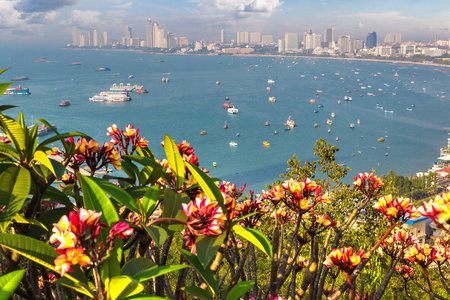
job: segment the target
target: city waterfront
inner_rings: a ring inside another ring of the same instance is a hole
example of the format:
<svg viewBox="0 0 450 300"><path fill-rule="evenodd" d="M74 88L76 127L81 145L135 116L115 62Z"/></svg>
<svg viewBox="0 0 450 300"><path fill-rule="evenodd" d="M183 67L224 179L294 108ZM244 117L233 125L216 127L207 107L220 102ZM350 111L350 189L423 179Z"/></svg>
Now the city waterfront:
<svg viewBox="0 0 450 300"><path fill-rule="evenodd" d="M0 59L1 68L12 67L1 78L1 83L20 76L28 76L31 80L14 84L29 88L32 94L28 96L1 96L0 103L20 106L5 113L16 117L19 110L23 110L27 122L40 117L57 124L60 132L79 130L101 141L107 140L106 128L115 122L120 128L130 123L140 128L142 136L149 140L149 146L159 158L163 157L163 149L159 144L166 132L178 142L184 139L191 143L200 159L201 166L211 171L211 176L240 184L247 183L251 189L259 190L276 179L287 167L286 161L295 153L302 162L315 159L312 148L319 137L339 146L338 162L353 168L351 175L375 169L381 174L393 170L404 176L429 168L439 154L439 148L446 144L448 123L449 99L443 98L448 91L449 68L381 62L282 57L199 56L143 54L136 52L79 51L51 50L2 49ZM114 83L142 84L149 94L131 94L133 101L125 103L91 103L87 98L106 90ZM226 96L240 110L236 115L228 114L222 107ZM289 116L299 125L286 132L283 125ZM60 100L71 100L70 107L59 107ZM101 67L111 68L109 72L94 72ZM350 125L360 119L360 124L351 130ZM46 57L46 63L34 63L42 57ZM276 97L275 104L268 101L271 96ZM263 147L263 141L270 142L270 147ZM230 141L236 142L238 147L230 147ZM329 118L334 122L330 127L326 123ZM162 77L170 79L168 83L162 83ZM380 137L386 138L384 143L377 142ZM344 97L351 97L353 101L344 101ZM229 129L222 129L226 120ZM82 65L70 65L79 61ZM267 120L271 126L263 126ZM333 111L336 118L330 118Z"/></svg>

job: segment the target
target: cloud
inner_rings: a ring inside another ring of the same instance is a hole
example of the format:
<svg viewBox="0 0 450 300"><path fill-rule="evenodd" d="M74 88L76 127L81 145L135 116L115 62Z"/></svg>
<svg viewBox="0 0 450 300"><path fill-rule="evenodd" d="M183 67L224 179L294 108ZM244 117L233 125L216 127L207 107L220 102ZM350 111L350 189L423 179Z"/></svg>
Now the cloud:
<svg viewBox="0 0 450 300"><path fill-rule="evenodd" d="M413 19L413 17L405 16L401 15L401 12L395 11L388 11L390 12L372 13L356 13L348 15L349 14L343 15L338 15L338 17L345 18L358 18L368 20L394 20L392 19L399 20L406 20Z"/></svg>
<svg viewBox="0 0 450 300"><path fill-rule="evenodd" d="M214 9L219 10L226 11L230 13L237 18L246 18L250 17L254 15L261 14L269 15L273 13L277 8L281 7L284 2L277 0L213 0L215 1L207 0L199 0L199 8L210 10Z"/></svg>
<svg viewBox="0 0 450 300"><path fill-rule="evenodd" d="M105 18L101 18L101 13L97 11L88 10L84 11L78 10L71 10L71 17L65 21L61 22L61 25L66 26L78 26L80 29L91 30L95 28L100 28L104 26L104 25L108 23Z"/></svg>
<svg viewBox="0 0 450 300"><path fill-rule="evenodd" d="M70 6L76 4L81 0L19 0L14 4L14 9L18 10L18 11L26 13L43 12L53 11L59 8L66 6Z"/></svg>
<svg viewBox="0 0 450 300"><path fill-rule="evenodd" d="M115 8L122 9L128 8L134 3L130 1L131 2L127 2L117 6L115 6Z"/></svg>
<svg viewBox="0 0 450 300"><path fill-rule="evenodd" d="M55 19L58 15L55 11L45 12L37 12L25 14L15 8L17 1L0 1L0 28L5 29L12 30L20 32L33 32L43 24L47 23Z"/></svg>

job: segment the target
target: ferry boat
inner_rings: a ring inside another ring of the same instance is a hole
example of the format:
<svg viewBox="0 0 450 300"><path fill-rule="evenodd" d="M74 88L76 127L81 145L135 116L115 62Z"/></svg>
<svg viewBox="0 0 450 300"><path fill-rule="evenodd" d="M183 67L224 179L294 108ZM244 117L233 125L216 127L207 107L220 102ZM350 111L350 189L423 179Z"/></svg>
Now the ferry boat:
<svg viewBox="0 0 450 300"><path fill-rule="evenodd" d="M89 101L98 102L121 102L130 101L132 100L128 92L109 92L105 91L90 98L89 97Z"/></svg>
<svg viewBox="0 0 450 300"><path fill-rule="evenodd" d="M5 95L29 95L30 93L28 88L23 88L20 86L19 86L15 88L9 88L2 94Z"/></svg>
<svg viewBox="0 0 450 300"><path fill-rule="evenodd" d="M142 87L144 86L136 85L132 85L129 83L128 82L126 86L122 83L121 82L118 86L115 82L110 88L110 91L113 92L135 92L138 90L146 90Z"/></svg>
<svg viewBox="0 0 450 300"><path fill-rule="evenodd" d="M21 76L19 77L13 78L10 80L14 81L17 81L30 80L30 78L25 76Z"/></svg>
<svg viewBox="0 0 450 300"><path fill-rule="evenodd" d="M71 100L64 100L60 101L59 107L60 106L69 106L71 104L70 101Z"/></svg>
<svg viewBox="0 0 450 300"><path fill-rule="evenodd" d="M276 98L273 96L274 97L269 97L269 102L273 102L272 103L276 102Z"/></svg>
<svg viewBox="0 0 450 300"><path fill-rule="evenodd" d="M227 112L230 114L236 114L240 111L238 109L233 106L229 108L228 107Z"/></svg>
<svg viewBox="0 0 450 300"><path fill-rule="evenodd" d="M283 125L289 128L290 129L296 126L296 124L292 118L293 117L289 116L285 124Z"/></svg>

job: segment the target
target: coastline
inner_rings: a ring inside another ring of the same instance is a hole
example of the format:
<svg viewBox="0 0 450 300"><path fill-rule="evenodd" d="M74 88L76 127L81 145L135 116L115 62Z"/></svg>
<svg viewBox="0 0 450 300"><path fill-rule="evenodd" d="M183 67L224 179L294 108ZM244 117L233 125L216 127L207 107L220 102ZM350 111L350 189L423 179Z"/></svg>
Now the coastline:
<svg viewBox="0 0 450 300"><path fill-rule="evenodd" d="M286 55L264 54L226 54L226 56L247 57L269 57L298 58L321 59L328 59L348 61L361 61L378 62L395 63L416 65L429 66L443 67L450 68L450 65L445 64L429 63L408 61L404 61L387 59L361 58L342 57L322 56L313 56L309 55L301 56ZM210 54L205 54L201 53L197 54L188 53L190 54L182 53L160 53L148 52L144 50L132 49L101 49L79 48L73 48L61 47L58 49L69 50L79 50L102 51L108 51L131 52L135 52L145 54L152 54L175 55L189 55L212 56L221 56L221 54L212 53Z"/></svg>

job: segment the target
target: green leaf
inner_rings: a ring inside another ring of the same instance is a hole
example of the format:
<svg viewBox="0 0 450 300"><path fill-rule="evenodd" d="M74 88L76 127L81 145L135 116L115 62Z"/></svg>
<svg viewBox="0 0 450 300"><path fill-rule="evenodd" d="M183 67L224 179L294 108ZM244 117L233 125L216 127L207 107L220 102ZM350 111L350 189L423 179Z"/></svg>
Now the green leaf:
<svg viewBox="0 0 450 300"><path fill-rule="evenodd" d="M43 198L44 199L50 199L57 203L63 204L70 208L75 208L75 206L70 200L68 196L58 189L52 186L48 186L44 193Z"/></svg>
<svg viewBox="0 0 450 300"><path fill-rule="evenodd" d="M243 237L256 246L265 253L266 253L271 259L273 254L271 245L265 236L260 232L254 229L249 228L245 228L238 225L234 225L232 229L235 233Z"/></svg>
<svg viewBox="0 0 450 300"><path fill-rule="evenodd" d="M29 171L18 166L13 166L8 167L8 168L0 174L0 207L6 206L5 210L0 215L0 224L2 231L5 231L11 221L22 208L30 190L31 182L31 177Z"/></svg>
<svg viewBox="0 0 450 300"><path fill-rule="evenodd" d="M141 225L147 232L155 243L157 247L159 247L163 245L165 241L169 236L170 235L164 228L157 226L154 225L149 227L145 226L145 224L141 223Z"/></svg>
<svg viewBox="0 0 450 300"><path fill-rule="evenodd" d="M126 299L128 297L138 294L144 290L143 285L135 281L129 276L122 275L120 276L116 276L111 278L109 284L108 292L109 296L109 299L114 300Z"/></svg>
<svg viewBox="0 0 450 300"><path fill-rule="evenodd" d="M168 273L182 269L186 268L189 266L187 265L170 265L168 266L152 267L146 270L140 272L136 274L131 275L132 278L140 282L148 280Z"/></svg>
<svg viewBox="0 0 450 300"><path fill-rule="evenodd" d="M9 145L5 144L0 144L0 154L1 154L13 159L20 160L20 157L18 153L15 148Z"/></svg>
<svg viewBox="0 0 450 300"><path fill-rule="evenodd" d="M0 277L0 299L3 300L7 300L14 292L19 285L24 275L26 270L18 270L9 273Z"/></svg>
<svg viewBox="0 0 450 300"><path fill-rule="evenodd" d="M89 177L89 179L96 183L101 189L118 202L122 205L126 206L129 209L136 213L139 213L139 207L135 199L128 194L125 190L115 185L111 182L100 179L93 177Z"/></svg>
<svg viewBox="0 0 450 300"><path fill-rule="evenodd" d="M3 95L4 92L9 88L12 83L12 82L8 83L0 83L0 96Z"/></svg>
<svg viewBox="0 0 450 300"><path fill-rule="evenodd" d="M220 248L223 243L227 233L222 233L221 235L211 236L206 235L198 237L195 243L197 252L197 257L201 263L205 268L211 260L216 254L218 249Z"/></svg>
<svg viewBox="0 0 450 300"><path fill-rule="evenodd" d="M134 187L129 187L125 189L132 197L136 199L140 199L143 198L146 192L149 188L148 186L132 186Z"/></svg>
<svg viewBox="0 0 450 300"><path fill-rule="evenodd" d="M59 278L56 279L55 282L56 283L61 285L72 289L80 293L84 294L88 296L93 297L92 295L95 295L92 293L88 293L86 292L86 288L82 287L81 287L75 283L71 280L67 278L69 276L65 275L65 277Z"/></svg>
<svg viewBox="0 0 450 300"><path fill-rule="evenodd" d="M135 165L134 165L126 159L123 159L121 165L121 169L128 175L130 182L130 184L135 184L137 179L136 175L136 171L138 171L138 170Z"/></svg>
<svg viewBox="0 0 450 300"><path fill-rule="evenodd" d="M176 186L177 190L181 188L184 183L185 177L185 169L184 162L180 153L177 146L170 136L166 134L164 138L164 148L169 164L173 171L176 177Z"/></svg>
<svg viewBox="0 0 450 300"><path fill-rule="evenodd" d="M45 225L38 221L34 219L27 219L23 217L19 214L15 214L17 215L13 218L13 220L15 223L26 224L34 225L42 228L46 231L48 231L47 227Z"/></svg>
<svg viewBox="0 0 450 300"><path fill-rule="evenodd" d="M170 176L166 173L164 171L163 167L153 159L136 155L128 155L123 157L123 158L132 160L144 166L147 166L153 169L160 169L162 174L161 178L169 185L171 185L171 180Z"/></svg>
<svg viewBox="0 0 450 300"><path fill-rule="evenodd" d="M136 154L137 152L140 156L147 157L154 159L155 159L155 157L152 151L147 147L137 147L136 150Z"/></svg>
<svg viewBox="0 0 450 300"><path fill-rule="evenodd" d="M33 261L42 265L50 270L54 270L54 261L59 254L53 247L43 242L30 237L16 234L0 234L0 245L12 250L25 257ZM84 294L94 298L94 297L87 284L87 280L82 272L74 267L74 273L66 273L64 276L71 280L82 290Z"/></svg>
<svg viewBox="0 0 450 300"><path fill-rule="evenodd" d="M84 202L85 208L90 210L94 210L98 212L103 212L101 217L105 223L106 223L110 226L119 221L119 216L114 206L110 200L106 195L104 191L92 177L89 177L79 174L82 187L82 191L84 198Z"/></svg>
<svg viewBox="0 0 450 300"><path fill-rule="evenodd" d="M103 175L102 179L107 180L115 180L122 181L126 182L131 185L134 184L135 184L135 180L134 180L130 178L123 177L117 176L113 176L108 174L104 174L106 175Z"/></svg>
<svg viewBox="0 0 450 300"><path fill-rule="evenodd" d="M107 255L107 256L100 265L100 269L101 279L104 284L107 285L107 282L110 278L121 275L121 271L119 262L116 256L110 254Z"/></svg>
<svg viewBox="0 0 450 300"><path fill-rule="evenodd" d="M164 298L157 296L140 295L136 295L138 296L133 296L126 299L129 300L169 300L168 298Z"/></svg>
<svg viewBox="0 0 450 300"><path fill-rule="evenodd" d="M144 216L146 220L152 213L159 199L160 193L160 188L157 186L151 186L146 192L142 198L141 204L142 206L142 210L144 210L140 213Z"/></svg>
<svg viewBox="0 0 450 300"><path fill-rule="evenodd" d="M222 194L212 178L211 178L205 173L196 166L188 162L185 162L186 167L187 167L199 184L202 189L209 198L218 202L219 205L222 209L225 214L228 214L227 210L224 204L224 200Z"/></svg>
<svg viewBox="0 0 450 300"><path fill-rule="evenodd" d="M0 69L0 75L6 71L10 69L11 68L8 68L4 69Z"/></svg>
<svg viewBox="0 0 450 300"><path fill-rule="evenodd" d="M11 118L0 114L0 118L1 128L2 126L5 133L11 141L17 150L25 151L26 139L25 130L18 122Z"/></svg>
<svg viewBox="0 0 450 300"><path fill-rule="evenodd" d="M184 290L190 294L190 295L198 298L201 300L210 300L214 299L208 292L204 290L199 287L193 286L188 286L190 287L185 287Z"/></svg>
<svg viewBox="0 0 450 300"><path fill-rule="evenodd" d="M164 200L162 203L162 218L173 218L181 220L187 220L188 217L183 213L182 208L183 203L188 204L191 200L187 195L183 194L176 193L175 191L169 189L165 189L164 194ZM167 225L167 228L171 230L178 230L184 226L180 224L172 224L168 225L165 223L164 227Z"/></svg>
<svg viewBox="0 0 450 300"><path fill-rule="evenodd" d="M38 162L45 166L46 167L57 177L56 173L50 160L47 156L43 151L36 151L34 154L33 160Z"/></svg>
<svg viewBox="0 0 450 300"><path fill-rule="evenodd" d="M51 130L56 134L58 135L58 133L56 129L55 130L54 126L44 119L36 119L36 121L41 123L47 127L47 128Z"/></svg>
<svg viewBox="0 0 450 300"><path fill-rule="evenodd" d="M10 105L0 105L0 112L4 112L3 111L17 107L18 106Z"/></svg>
<svg viewBox="0 0 450 300"><path fill-rule="evenodd" d="M240 282L233 287L229 292L227 295L226 300L236 300L243 296L246 293L253 287L255 283L252 281L243 281L245 282Z"/></svg>
<svg viewBox="0 0 450 300"><path fill-rule="evenodd" d="M128 276L133 277L133 275L139 273L148 269L157 266L149 259L144 257L140 257L138 258L134 258L128 261L123 267L121 273Z"/></svg>
<svg viewBox="0 0 450 300"><path fill-rule="evenodd" d="M212 271L208 268L205 269L200 262L197 257L185 249L179 248L178 249L181 253L188 261L199 273L208 285L214 295L218 294L218 285L214 275Z"/></svg>
<svg viewBox="0 0 450 300"><path fill-rule="evenodd" d="M45 146L53 144L53 143L67 139L71 137L81 137L90 138L89 136L83 133L79 132L68 132L66 133L58 134L58 135L51 137L43 141L40 141L39 145L36 150L42 150Z"/></svg>

